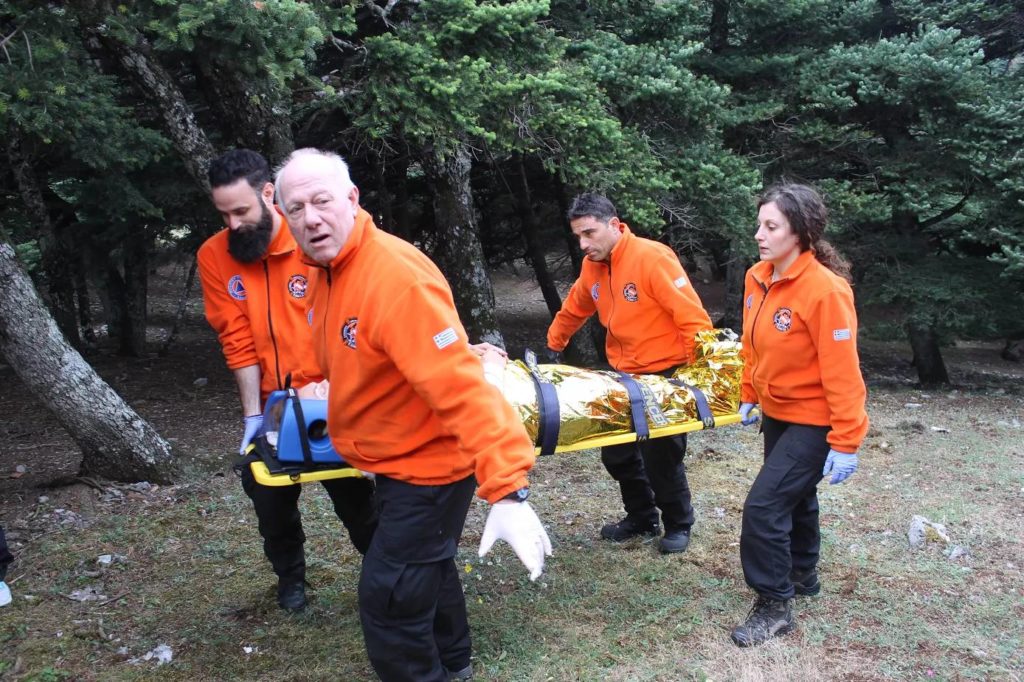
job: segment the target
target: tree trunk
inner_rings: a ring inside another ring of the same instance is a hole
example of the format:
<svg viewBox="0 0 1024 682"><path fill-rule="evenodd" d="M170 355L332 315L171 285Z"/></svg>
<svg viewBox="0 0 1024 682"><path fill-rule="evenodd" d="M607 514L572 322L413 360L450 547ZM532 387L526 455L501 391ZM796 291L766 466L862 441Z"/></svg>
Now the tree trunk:
<svg viewBox="0 0 1024 682"><path fill-rule="evenodd" d="M709 33L709 47L711 52L717 54L722 52L728 47L729 27L729 18L730 0L712 0L712 12L710 20Z"/></svg>
<svg viewBox="0 0 1024 682"><path fill-rule="evenodd" d="M148 228L142 228L130 231L126 234L122 247L122 257L125 287L125 318L121 336L120 353L127 356L140 357L145 356L146 348L148 278L148 254L149 240L147 234Z"/></svg>
<svg viewBox="0 0 1024 682"><path fill-rule="evenodd" d="M214 155L214 150L205 133L198 124L191 108L174 79L153 56L150 44L143 35L136 33L131 44L123 42L111 34L107 25L107 17L112 13L108 0L75 0L72 4L78 7L84 23L83 28L91 47L99 47L113 57L142 97L151 102L162 118L164 131L175 146L183 163L191 176L206 193L210 191L207 170Z"/></svg>
<svg viewBox="0 0 1024 682"><path fill-rule="evenodd" d="M202 47L197 44L199 57L193 61L197 71L202 75L201 85L227 139L233 145L253 149L260 152L269 160L272 167L282 162L294 149L291 122L290 93L283 93L268 75L253 77L239 70L237 66L202 57Z"/></svg>
<svg viewBox="0 0 1024 682"><path fill-rule="evenodd" d="M922 323L908 323L907 330L913 353L913 364L917 371L920 383L925 386L930 386L950 383L947 371L942 358L937 335L932 327Z"/></svg>
<svg viewBox="0 0 1024 682"><path fill-rule="evenodd" d="M564 354L570 364L586 367L593 367L607 363L605 344L607 332L594 314L572 338ZM582 271L583 256L577 239L565 220L563 233L574 275ZM567 194L565 185L559 178L557 182L557 195L560 207L560 215L564 217L568 213L570 199Z"/></svg>
<svg viewBox="0 0 1024 682"><path fill-rule="evenodd" d="M22 152L19 135L12 131L8 139L7 153L11 170L17 184L21 198L30 216L37 226L43 273L46 279L50 308L60 330L74 347L81 345L75 301L74 275L71 257L64 241L58 233L45 202L42 185L27 157Z"/></svg>
<svg viewBox="0 0 1024 682"><path fill-rule="evenodd" d="M450 283L461 319L472 342L485 341L504 348L504 341L498 326L494 308L494 295L477 230L477 224L470 183L471 159L468 151L462 144L452 153L445 153L431 146L424 149L423 166L432 192L434 213L438 236L438 263Z"/></svg>
<svg viewBox="0 0 1024 682"><path fill-rule="evenodd" d="M729 245L729 256L725 266L725 292L723 304L723 313L715 322L716 328L730 328L738 334L742 334L742 317L744 302L743 298L746 263L737 239L733 237Z"/></svg>
<svg viewBox="0 0 1024 682"><path fill-rule="evenodd" d="M517 154L516 158L519 172L519 181L515 187L517 208L521 221L526 247L527 256L530 261L549 312L553 316L560 310L562 302L553 278L548 268L546 257L541 245L539 224L535 213L524 162L521 154Z"/></svg>
<svg viewBox="0 0 1024 682"><path fill-rule="evenodd" d="M0 241L0 351L24 383L59 421L83 451L82 472L122 481L146 480L163 483L170 482L176 472L176 462L169 444L108 385L99 377L78 352L69 346L40 300L34 287L18 261L10 244Z"/></svg>
<svg viewBox="0 0 1024 682"><path fill-rule="evenodd" d="M190 293L194 283L197 266L197 259L193 257L187 276L185 285L182 293L179 299L174 319L171 328L158 353L160 357L166 356L173 344L175 340L185 314Z"/></svg>

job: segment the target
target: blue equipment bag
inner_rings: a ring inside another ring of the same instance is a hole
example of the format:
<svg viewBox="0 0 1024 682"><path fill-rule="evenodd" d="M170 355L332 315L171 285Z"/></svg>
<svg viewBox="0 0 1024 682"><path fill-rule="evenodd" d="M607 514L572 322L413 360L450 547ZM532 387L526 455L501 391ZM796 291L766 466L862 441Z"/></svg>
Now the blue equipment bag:
<svg viewBox="0 0 1024 682"><path fill-rule="evenodd" d="M276 451L276 459L283 463L296 462L308 465L320 464L345 465L344 459L333 447L327 431L327 400L299 398L293 389L271 392L265 406L263 432L267 441Z"/></svg>

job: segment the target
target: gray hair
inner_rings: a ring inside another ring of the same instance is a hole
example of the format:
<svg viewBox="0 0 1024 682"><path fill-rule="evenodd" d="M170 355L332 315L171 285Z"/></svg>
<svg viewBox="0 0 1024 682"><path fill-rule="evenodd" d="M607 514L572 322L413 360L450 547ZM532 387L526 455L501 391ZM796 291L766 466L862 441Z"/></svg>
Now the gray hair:
<svg viewBox="0 0 1024 682"><path fill-rule="evenodd" d="M285 206L281 188L281 180L283 172L288 165L299 158L313 156L321 157L327 161L332 174L340 184L340 190L343 195L348 193L355 185L351 179L348 166L341 156L333 152L316 149L311 147L298 149L292 152L277 168L274 175L275 185L275 192L278 204L283 210L287 210Z"/></svg>

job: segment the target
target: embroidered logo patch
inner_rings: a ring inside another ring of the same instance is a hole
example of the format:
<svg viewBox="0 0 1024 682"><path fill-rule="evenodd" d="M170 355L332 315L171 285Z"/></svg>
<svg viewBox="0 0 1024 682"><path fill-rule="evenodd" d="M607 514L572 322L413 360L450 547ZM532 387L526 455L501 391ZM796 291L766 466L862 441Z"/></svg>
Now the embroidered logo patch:
<svg viewBox="0 0 1024 682"><path fill-rule="evenodd" d="M438 349L443 349L448 346L457 341L458 337L454 329L449 327L433 336L433 340Z"/></svg>
<svg viewBox="0 0 1024 682"><path fill-rule="evenodd" d="M839 329L833 330L833 337L834 341L845 341L851 339L851 330L847 328Z"/></svg>
<svg viewBox="0 0 1024 682"><path fill-rule="evenodd" d="M745 307L748 309L752 309L753 298L753 294L750 294L746 299L745 303Z"/></svg>
<svg viewBox="0 0 1024 682"><path fill-rule="evenodd" d="M345 345L352 349L356 349L356 339L358 320L356 317L351 317L346 320L341 330L341 338Z"/></svg>
<svg viewBox="0 0 1024 682"><path fill-rule="evenodd" d="M684 275L674 280L674 285L678 288L682 288L687 285L687 281Z"/></svg>
<svg viewBox="0 0 1024 682"><path fill-rule="evenodd" d="M599 283L595 282L591 288L591 294L593 301L597 301L599 297Z"/></svg>
<svg viewBox="0 0 1024 682"><path fill-rule="evenodd" d="M775 326L778 331L783 332L789 331L792 325L792 312L790 308L781 307L776 310L773 316L773 321Z"/></svg>
<svg viewBox="0 0 1024 682"><path fill-rule="evenodd" d="M233 298L240 301L246 300L247 296L241 275L234 275L228 280L227 288L229 295Z"/></svg>
<svg viewBox="0 0 1024 682"><path fill-rule="evenodd" d="M623 295L626 301L631 302L638 302L638 291L635 283L627 283L623 289Z"/></svg>
<svg viewBox="0 0 1024 682"><path fill-rule="evenodd" d="M300 299L305 297L307 290L308 283L306 277L302 275L297 274L291 276L288 282L288 291L295 299Z"/></svg>

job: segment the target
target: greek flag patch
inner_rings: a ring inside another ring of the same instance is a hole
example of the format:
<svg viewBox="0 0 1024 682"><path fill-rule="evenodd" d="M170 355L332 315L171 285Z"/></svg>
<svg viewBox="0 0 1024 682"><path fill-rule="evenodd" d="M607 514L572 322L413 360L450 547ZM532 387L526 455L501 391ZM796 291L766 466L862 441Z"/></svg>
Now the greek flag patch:
<svg viewBox="0 0 1024 682"><path fill-rule="evenodd" d="M833 337L834 341L845 341L851 339L851 332L849 328L845 328L843 329L837 329L833 331Z"/></svg>
<svg viewBox="0 0 1024 682"><path fill-rule="evenodd" d="M433 336L433 341L439 350L445 348L458 340L457 334L453 328L449 327Z"/></svg>
<svg viewBox="0 0 1024 682"><path fill-rule="evenodd" d="M687 286L687 281L685 277L680 277L674 280L674 284L677 288L681 288Z"/></svg>

